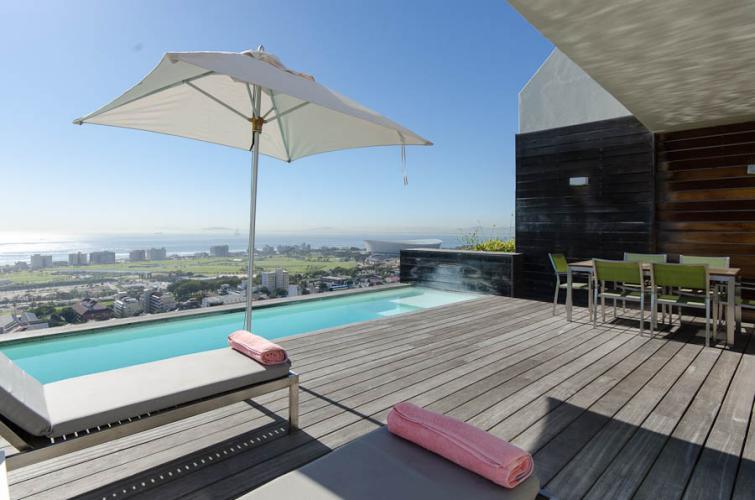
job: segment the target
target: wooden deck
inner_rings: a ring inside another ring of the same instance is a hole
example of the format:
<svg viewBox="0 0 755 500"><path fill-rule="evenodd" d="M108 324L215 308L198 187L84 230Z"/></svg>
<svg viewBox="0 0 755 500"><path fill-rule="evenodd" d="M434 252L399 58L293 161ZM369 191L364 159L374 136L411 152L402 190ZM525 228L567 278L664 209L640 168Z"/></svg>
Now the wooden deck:
<svg viewBox="0 0 755 500"><path fill-rule="evenodd" d="M702 347L700 331L692 325L674 328L655 339L639 336L636 322L621 319L597 328L586 322L586 311L578 309L573 324L551 314L551 304L498 297L487 298L298 337L284 342L302 379L301 432L285 435L285 394L277 394L229 407L10 473L11 495L15 498L62 498L80 495L85 498L236 498L279 475L307 463L384 424L390 406L404 399L465 420L532 451L538 474L546 490L560 498L752 498L755 491L755 425L750 425L755 394L755 341L741 334L735 350Z"/></svg>

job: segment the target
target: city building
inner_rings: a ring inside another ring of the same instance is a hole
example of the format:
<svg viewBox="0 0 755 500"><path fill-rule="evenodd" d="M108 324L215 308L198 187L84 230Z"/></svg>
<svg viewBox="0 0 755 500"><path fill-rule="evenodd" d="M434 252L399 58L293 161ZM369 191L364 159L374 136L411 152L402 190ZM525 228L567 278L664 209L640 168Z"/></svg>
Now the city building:
<svg viewBox="0 0 755 500"><path fill-rule="evenodd" d="M229 256L229 245L219 245L215 246L210 246L210 256L215 257L225 257Z"/></svg>
<svg viewBox="0 0 755 500"><path fill-rule="evenodd" d="M166 247L160 248L151 248L147 250L146 255L147 260L165 260L167 257Z"/></svg>
<svg viewBox="0 0 755 500"><path fill-rule="evenodd" d="M143 311L142 303L137 299L130 297L123 297L113 301L113 316L117 318L125 318L135 316L141 314Z"/></svg>
<svg viewBox="0 0 755 500"><path fill-rule="evenodd" d="M300 295L300 293L299 286L295 284L289 284L287 290L287 296L290 297L294 297Z"/></svg>
<svg viewBox="0 0 755 500"><path fill-rule="evenodd" d="M274 271L266 271L260 273L261 283L261 287L266 288L271 292L279 289L288 290L289 280L288 272L283 269L279 268Z"/></svg>
<svg viewBox="0 0 755 500"><path fill-rule="evenodd" d="M320 287L323 288L323 287L329 290L336 290L349 288L353 280L348 276L325 276L320 278Z"/></svg>
<svg viewBox="0 0 755 500"><path fill-rule="evenodd" d="M96 252L89 252L89 263L93 265L100 264L114 264L116 261L115 257L115 253L111 251L100 251Z"/></svg>
<svg viewBox="0 0 755 500"><path fill-rule="evenodd" d="M35 313L31 312L23 312L14 316L18 324L18 329L21 331L43 329L49 327L49 322L39 319Z"/></svg>
<svg viewBox="0 0 755 500"><path fill-rule="evenodd" d="M30 266L32 270L35 270L45 268L52 267L52 259L53 259L51 255L47 255L33 254L30 259Z"/></svg>
<svg viewBox="0 0 755 500"><path fill-rule="evenodd" d="M131 262L144 261L146 260L146 251L142 249L137 249L139 250L133 250L129 252L129 259Z"/></svg>
<svg viewBox="0 0 755 500"><path fill-rule="evenodd" d="M88 263L87 254L80 252L70 253L68 256L68 265L74 266L87 265Z"/></svg>
<svg viewBox="0 0 755 500"><path fill-rule="evenodd" d="M4 315L0 317L0 334L11 333L18 325L16 318L12 315Z"/></svg>
<svg viewBox="0 0 755 500"><path fill-rule="evenodd" d="M149 290L144 293L142 300L142 306L145 313L151 313L151 314L168 312L177 308L177 303L173 294L169 292L158 291L154 290Z"/></svg>
<svg viewBox="0 0 755 500"><path fill-rule="evenodd" d="M201 307L210 307L222 305L244 303L246 299L245 293L240 293L236 291L229 291L228 293L221 295L202 298Z"/></svg>
<svg viewBox="0 0 755 500"><path fill-rule="evenodd" d="M84 299L72 307L77 316L80 321L101 320L111 319L113 311L109 308L101 304L96 299Z"/></svg>

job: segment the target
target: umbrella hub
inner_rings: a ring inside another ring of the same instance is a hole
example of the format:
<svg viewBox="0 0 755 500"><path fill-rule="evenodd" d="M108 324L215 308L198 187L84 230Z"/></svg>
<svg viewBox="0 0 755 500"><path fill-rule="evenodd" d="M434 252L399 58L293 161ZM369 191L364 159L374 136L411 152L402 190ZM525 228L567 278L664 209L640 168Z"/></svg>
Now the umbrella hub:
<svg viewBox="0 0 755 500"><path fill-rule="evenodd" d="M261 133L262 131L263 125L265 122L264 118L260 117L253 117L248 120L251 124L253 133Z"/></svg>

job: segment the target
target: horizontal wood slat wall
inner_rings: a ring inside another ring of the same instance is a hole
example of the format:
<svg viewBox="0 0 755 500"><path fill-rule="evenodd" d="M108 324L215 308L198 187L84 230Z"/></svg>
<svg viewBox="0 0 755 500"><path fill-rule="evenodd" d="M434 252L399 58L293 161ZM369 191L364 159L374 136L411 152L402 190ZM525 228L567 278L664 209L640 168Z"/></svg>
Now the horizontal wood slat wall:
<svg viewBox="0 0 755 500"><path fill-rule="evenodd" d="M742 268L744 281L755 281L755 175L747 175L747 164L755 164L755 122L737 124L656 135L657 231L657 246L659 250L673 254L712 255L731 256L733 266Z"/></svg>
<svg viewBox="0 0 755 500"><path fill-rule="evenodd" d="M521 296L535 298L552 297L555 280L547 258L547 252L564 252L569 259L585 259L593 257L622 258L624 251L651 252L654 245L654 165L653 135L633 117L621 118L517 135L516 140L516 235L517 251L524 254ZM569 186L569 177L589 177L589 185L581 187Z"/></svg>

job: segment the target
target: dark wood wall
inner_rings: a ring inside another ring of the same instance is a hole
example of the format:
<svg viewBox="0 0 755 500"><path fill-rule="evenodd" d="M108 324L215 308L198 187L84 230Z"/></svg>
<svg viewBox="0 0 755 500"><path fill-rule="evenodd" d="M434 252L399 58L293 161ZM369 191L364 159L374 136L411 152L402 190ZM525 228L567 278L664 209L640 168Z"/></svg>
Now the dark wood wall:
<svg viewBox="0 0 755 500"><path fill-rule="evenodd" d="M741 267L744 281L755 281L755 175L747 175L747 164L755 164L755 122L662 134L657 134L657 247L661 251L676 255L680 254L730 256L734 267Z"/></svg>
<svg viewBox="0 0 755 500"><path fill-rule="evenodd" d="M595 257L622 258L624 251L649 252L654 248L654 136L633 117L627 117L517 135L516 140L516 235L517 251L524 254L522 285L519 289L520 296L538 298L552 297L554 278L547 257L548 252L564 252L570 260ZM590 185L582 187L570 187L569 177L588 176Z"/></svg>

